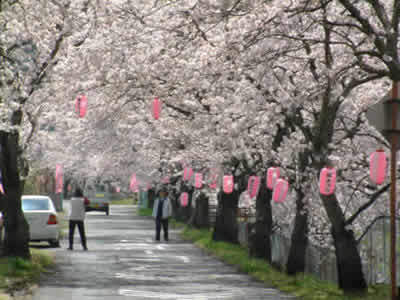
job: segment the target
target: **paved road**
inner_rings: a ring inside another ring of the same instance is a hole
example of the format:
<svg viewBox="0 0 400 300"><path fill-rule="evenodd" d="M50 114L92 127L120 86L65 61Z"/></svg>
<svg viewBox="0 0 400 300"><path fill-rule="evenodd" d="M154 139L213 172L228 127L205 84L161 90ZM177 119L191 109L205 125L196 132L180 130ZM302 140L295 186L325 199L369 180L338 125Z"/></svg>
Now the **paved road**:
<svg viewBox="0 0 400 300"><path fill-rule="evenodd" d="M239 273L233 268L208 255L190 243L180 239L177 230L170 230L170 239L168 243L154 241L154 222L149 218L136 216L136 206L112 206L111 213L108 217L102 213L94 212L88 213L86 221L89 251L85 252L80 248L79 235L75 236L75 251L66 251L67 240L63 240L61 248L55 249L57 266L55 271L43 278L33 296L33 300L101 300L159 299L188 300L223 299L246 299L281 300L294 299L273 289L268 288L246 275Z"/></svg>

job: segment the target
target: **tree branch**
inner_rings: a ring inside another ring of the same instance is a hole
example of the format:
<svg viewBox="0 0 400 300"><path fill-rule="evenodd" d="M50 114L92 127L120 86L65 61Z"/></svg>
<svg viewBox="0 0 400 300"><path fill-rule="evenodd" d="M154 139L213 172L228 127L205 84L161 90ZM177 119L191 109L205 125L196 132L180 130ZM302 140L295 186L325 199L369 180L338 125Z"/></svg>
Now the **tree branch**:
<svg viewBox="0 0 400 300"><path fill-rule="evenodd" d="M384 187L376 192L372 195L370 200L361 206L350 218L345 221L345 225L349 225L353 223L353 222L361 213L372 205L381 195L382 194L388 190L391 184L390 183L384 186Z"/></svg>

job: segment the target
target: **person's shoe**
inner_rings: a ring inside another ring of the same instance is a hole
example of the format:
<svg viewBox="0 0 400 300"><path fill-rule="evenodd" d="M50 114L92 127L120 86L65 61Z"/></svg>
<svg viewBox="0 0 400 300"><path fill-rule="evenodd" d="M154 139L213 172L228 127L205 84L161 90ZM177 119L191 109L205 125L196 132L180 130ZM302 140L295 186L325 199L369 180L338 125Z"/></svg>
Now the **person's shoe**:
<svg viewBox="0 0 400 300"><path fill-rule="evenodd" d="M84 251L88 251L88 248L86 247L83 248Z"/></svg>
<svg viewBox="0 0 400 300"><path fill-rule="evenodd" d="M71 247L69 247L66 249L72 251L74 249Z"/></svg>

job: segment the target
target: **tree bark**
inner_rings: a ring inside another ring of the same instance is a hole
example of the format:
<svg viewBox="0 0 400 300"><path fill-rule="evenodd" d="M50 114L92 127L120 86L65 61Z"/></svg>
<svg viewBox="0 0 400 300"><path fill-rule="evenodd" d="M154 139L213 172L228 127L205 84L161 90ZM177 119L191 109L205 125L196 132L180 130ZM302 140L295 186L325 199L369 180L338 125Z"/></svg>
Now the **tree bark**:
<svg viewBox="0 0 400 300"><path fill-rule="evenodd" d="M251 229L249 235L249 254L250 256L264 259L271 263L271 244L272 222L272 214L271 207L272 191L266 188L266 180L261 180L260 188L259 193L256 199L256 220L255 224L251 226Z"/></svg>
<svg viewBox="0 0 400 300"><path fill-rule="evenodd" d="M240 192L234 189L231 194L227 194L221 191L220 199L218 202L217 214L213 234L213 241L223 241L230 242L235 244L239 244L238 235L237 211Z"/></svg>
<svg viewBox="0 0 400 300"><path fill-rule="evenodd" d="M21 202L22 188L19 175L18 162L20 150L19 151L18 140L19 138L18 133L0 132L0 143L1 147L0 162L5 193L2 197L4 206L4 224L5 228L4 247L4 255L9 256L21 257L26 259L30 259L29 240L29 226L24 217L21 206Z"/></svg>
<svg viewBox="0 0 400 300"><path fill-rule="evenodd" d="M196 200L195 208L191 220L191 225L197 228L209 228L209 212L208 197L203 193L201 193Z"/></svg>
<svg viewBox="0 0 400 300"><path fill-rule="evenodd" d="M179 218L179 202L178 204L179 197L179 193L177 193L177 190L173 189L170 192L169 197L171 202L172 208L172 215L177 221Z"/></svg>
<svg viewBox="0 0 400 300"><path fill-rule="evenodd" d="M304 194L301 190L297 190L296 207L295 225L292 233L291 240L291 244L288 257L286 268L289 275L294 275L297 273L304 273L305 269L305 258L306 250L308 243L308 225L307 227L308 219L308 212L304 208Z"/></svg>
<svg viewBox="0 0 400 300"><path fill-rule="evenodd" d="M193 212L192 203L192 199L193 189L185 184L183 184L181 190L181 191L177 196L176 201L177 199L177 214L175 215L176 219L182 222L186 223L190 221ZM180 200L181 195L184 191L188 193L188 204L185 208L181 205Z"/></svg>
<svg viewBox="0 0 400 300"><path fill-rule="evenodd" d="M153 208L155 199L156 198L156 194L154 189L149 189L148 192L147 196L148 198L148 206L149 208Z"/></svg>
<svg viewBox="0 0 400 300"><path fill-rule="evenodd" d="M339 287L347 293L361 292L366 290L367 286L362 269L362 264L354 234L351 230L345 228L345 221L343 213L337 201L335 194L327 196L321 195L322 201L332 225L332 235L333 235L337 265Z"/></svg>
<svg viewBox="0 0 400 300"><path fill-rule="evenodd" d="M300 184L296 190L296 209L295 224L291 238L291 244L289 252L288 259L286 266L286 270L289 275L294 275L297 273L304 273L306 264L306 250L308 243L308 211L304 202L305 195L303 191L303 184L307 182L310 178L307 177L305 170L311 154L308 150L299 153L298 158L299 171L297 176L300 176L295 180L299 180Z"/></svg>

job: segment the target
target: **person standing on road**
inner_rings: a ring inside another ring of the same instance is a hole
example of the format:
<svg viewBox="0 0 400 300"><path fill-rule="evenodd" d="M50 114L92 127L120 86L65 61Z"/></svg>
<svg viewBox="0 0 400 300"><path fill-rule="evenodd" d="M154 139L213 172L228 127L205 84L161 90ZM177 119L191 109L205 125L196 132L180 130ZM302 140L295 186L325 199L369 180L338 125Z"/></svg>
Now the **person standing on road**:
<svg viewBox="0 0 400 300"><path fill-rule="evenodd" d="M168 193L167 189L163 188L164 189L161 189L159 193L159 197L155 200L153 208L153 212L152 214L155 219L156 225L156 236L155 240L160 242L160 237L161 227L163 227L164 236L164 240L168 242L168 219L171 215L171 206L170 201L168 197Z"/></svg>
<svg viewBox="0 0 400 300"><path fill-rule="evenodd" d="M85 212L85 199L83 196L82 190L78 187L75 191L74 195L71 199L70 203L71 207L70 206L69 225L69 246L68 250L73 250L74 234L75 226L78 226L80 236L83 249L86 251L88 250L87 246L84 226Z"/></svg>

